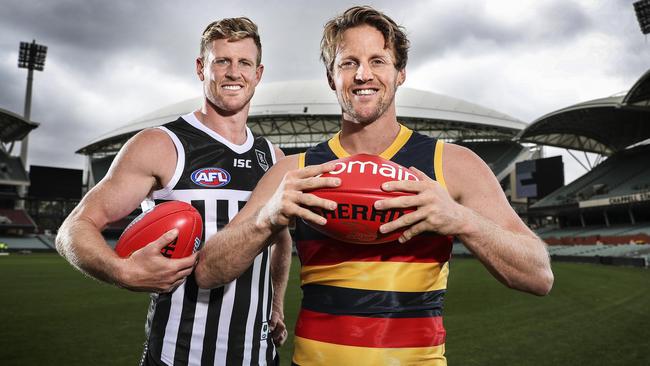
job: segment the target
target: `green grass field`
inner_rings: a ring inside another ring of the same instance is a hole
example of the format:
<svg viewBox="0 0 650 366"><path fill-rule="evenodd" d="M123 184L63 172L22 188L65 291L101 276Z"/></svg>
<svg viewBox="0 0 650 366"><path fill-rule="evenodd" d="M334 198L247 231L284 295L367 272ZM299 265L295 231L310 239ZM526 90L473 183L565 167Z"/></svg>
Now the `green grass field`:
<svg viewBox="0 0 650 366"><path fill-rule="evenodd" d="M445 312L445 324L448 332L447 355L450 365L590 365L650 365L650 271L642 269L562 263L554 263L555 287L549 296L540 298L506 289L494 280L477 261L470 259L453 259ZM137 365L144 340L143 324L148 300L147 294L133 293L90 280L74 270L62 259L55 254L0 257L0 365ZM297 260L294 260L285 309L288 326L292 331L300 298L297 275ZM280 351L284 365L288 365L293 344L290 340Z"/></svg>

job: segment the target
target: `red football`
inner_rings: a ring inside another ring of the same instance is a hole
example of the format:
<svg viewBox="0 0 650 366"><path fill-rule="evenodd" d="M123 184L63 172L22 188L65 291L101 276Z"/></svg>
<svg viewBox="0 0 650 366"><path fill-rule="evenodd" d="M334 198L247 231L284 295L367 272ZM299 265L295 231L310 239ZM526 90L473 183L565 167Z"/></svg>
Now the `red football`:
<svg viewBox="0 0 650 366"><path fill-rule="evenodd" d="M202 219L198 211L190 204L179 201L169 201L157 205L152 209L144 212L137 217L129 224L120 237L114 251L121 257L128 257L135 251L154 241L168 231L177 228L178 232L177 238L160 251L164 256L170 258L181 258L186 257L198 250L200 246L203 227Z"/></svg>
<svg viewBox="0 0 650 366"><path fill-rule="evenodd" d="M414 194L405 192L386 192L381 189L381 183L399 180L419 180L413 172L398 164L375 155L363 154L357 154L346 158L336 160L336 169L321 176L326 177L338 177L342 180L340 186L333 188L317 189L309 192L319 197L332 200L338 203L337 209L332 211L313 209L319 214L327 219L327 223L323 226L306 222L313 228L332 238L355 244L378 244L397 240L404 230L400 230L385 234L379 233L379 228L382 224L392 221L413 210L409 209L375 210L373 206L375 201L388 198Z"/></svg>

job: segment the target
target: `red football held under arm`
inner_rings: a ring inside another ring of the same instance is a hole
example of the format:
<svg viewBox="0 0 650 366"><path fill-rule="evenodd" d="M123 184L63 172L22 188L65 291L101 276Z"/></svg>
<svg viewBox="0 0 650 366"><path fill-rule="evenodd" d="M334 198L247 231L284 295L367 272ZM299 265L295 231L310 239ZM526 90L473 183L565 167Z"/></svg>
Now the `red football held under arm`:
<svg viewBox="0 0 650 366"><path fill-rule="evenodd" d="M198 250L200 246L203 227L202 219L198 211L191 205L185 202L177 201L169 201L157 205L152 209L142 213L129 224L120 237L116 246L115 250L119 256L124 258L129 256L135 251L151 243L170 230L178 228L178 237L161 250L162 254L169 258L181 258L186 257Z"/></svg>

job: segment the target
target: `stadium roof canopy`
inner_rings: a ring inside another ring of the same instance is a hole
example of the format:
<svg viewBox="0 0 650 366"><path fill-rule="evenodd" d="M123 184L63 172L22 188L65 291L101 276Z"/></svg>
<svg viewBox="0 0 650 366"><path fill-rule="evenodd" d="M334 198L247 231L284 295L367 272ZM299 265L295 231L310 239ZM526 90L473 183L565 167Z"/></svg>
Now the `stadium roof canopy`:
<svg viewBox="0 0 650 366"><path fill-rule="evenodd" d="M518 137L520 142L528 142L570 149L597 153L603 155L610 155L625 148L650 138L650 70L648 70L627 93L589 101L570 106L548 114L536 120L520 133Z"/></svg>
<svg viewBox="0 0 650 366"><path fill-rule="evenodd" d="M330 90L325 81L291 81L285 82L263 83L258 87L251 104L248 124L254 133L265 136L281 147L308 147L327 139L340 129L340 117L341 111L334 92ZM458 99L430 92L402 87L397 93L396 100L398 119L411 128L423 133L448 140L461 141L484 140L510 140L521 130L527 126L524 122L490 109ZM163 124L192 111L201 105L202 98L198 97L165 107L135 120L128 124L97 138L76 152L88 155L111 154L118 150L127 139L142 129Z"/></svg>
<svg viewBox="0 0 650 366"><path fill-rule="evenodd" d="M23 117L4 109L0 108L0 141L4 143L21 140L32 130L38 127L38 123L25 120Z"/></svg>

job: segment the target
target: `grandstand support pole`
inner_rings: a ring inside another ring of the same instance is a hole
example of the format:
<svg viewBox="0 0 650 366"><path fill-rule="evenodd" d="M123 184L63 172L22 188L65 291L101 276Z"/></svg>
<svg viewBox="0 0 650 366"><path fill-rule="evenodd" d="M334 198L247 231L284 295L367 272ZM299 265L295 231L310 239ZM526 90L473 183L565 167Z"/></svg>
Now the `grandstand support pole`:
<svg viewBox="0 0 650 366"><path fill-rule="evenodd" d="M611 226L610 223L609 218L607 212L607 210L603 210L603 216L605 220L606 227L610 227Z"/></svg>
<svg viewBox="0 0 650 366"><path fill-rule="evenodd" d="M635 217L631 206L629 206L628 209L628 214L632 225L635 225L636 223Z"/></svg>

